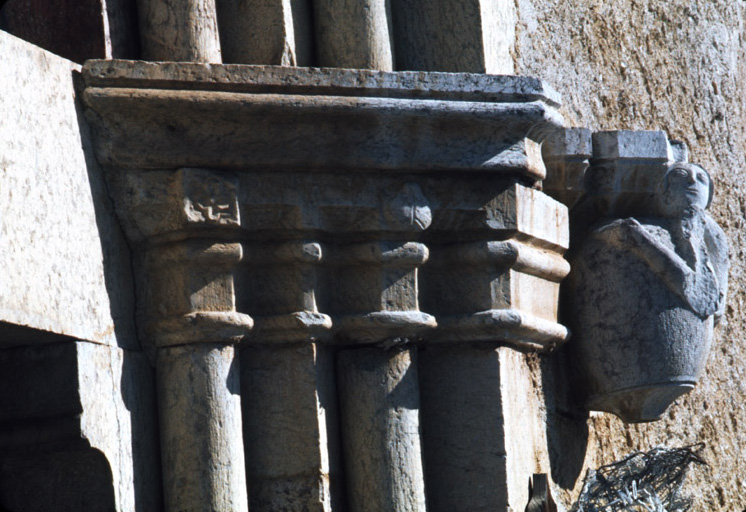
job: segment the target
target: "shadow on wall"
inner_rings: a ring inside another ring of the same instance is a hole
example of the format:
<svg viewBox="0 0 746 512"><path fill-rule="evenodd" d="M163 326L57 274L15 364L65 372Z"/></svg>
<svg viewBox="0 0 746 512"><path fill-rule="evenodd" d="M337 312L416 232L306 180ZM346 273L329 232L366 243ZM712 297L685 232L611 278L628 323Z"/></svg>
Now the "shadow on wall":
<svg viewBox="0 0 746 512"><path fill-rule="evenodd" d="M552 480L563 489L572 490L580 478L586 454L589 434L587 422L588 412L577 404L583 403L576 398L576 387L573 377L572 366L566 346L548 356L543 357L541 361L542 382L545 393L545 402L547 413L546 432Z"/></svg>
<svg viewBox="0 0 746 512"><path fill-rule="evenodd" d="M152 360L137 339L135 312L136 299L135 295L132 254L117 219L101 168L95 158L90 139L90 131L80 103L76 101L76 110L93 202L103 258L104 277L117 343L122 351L121 379L119 383L122 400L129 414L131 438L132 470L135 511L156 511L163 509L160 450L158 433L159 429L155 387L155 373ZM80 91L82 77L75 71L72 77L76 91Z"/></svg>
<svg viewBox="0 0 746 512"><path fill-rule="evenodd" d="M4 458L0 470L0 500L9 512L75 512L89 510L98 510L104 512L116 510L111 468L105 455L97 450L89 448L82 451L62 451L26 454Z"/></svg>
<svg viewBox="0 0 746 512"><path fill-rule="evenodd" d="M136 26L137 13L134 2L126 0L107 0L104 8L102 0L0 0L0 29L74 62L83 63L86 59L97 58L135 58L140 54Z"/></svg>

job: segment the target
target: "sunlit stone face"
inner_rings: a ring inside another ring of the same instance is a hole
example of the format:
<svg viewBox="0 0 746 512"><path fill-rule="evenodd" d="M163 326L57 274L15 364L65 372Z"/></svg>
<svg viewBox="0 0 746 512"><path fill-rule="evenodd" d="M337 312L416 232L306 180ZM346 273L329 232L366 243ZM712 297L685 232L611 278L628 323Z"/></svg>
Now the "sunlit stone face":
<svg viewBox="0 0 746 512"><path fill-rule="evenodd" d="M672 216L680 215L689 208L694 207L705 209L708 205L710 194L710 177L704 169L693 165L684 165L671 168L667 173L664 179L661 200L661 207L663 215Z"/></svg>

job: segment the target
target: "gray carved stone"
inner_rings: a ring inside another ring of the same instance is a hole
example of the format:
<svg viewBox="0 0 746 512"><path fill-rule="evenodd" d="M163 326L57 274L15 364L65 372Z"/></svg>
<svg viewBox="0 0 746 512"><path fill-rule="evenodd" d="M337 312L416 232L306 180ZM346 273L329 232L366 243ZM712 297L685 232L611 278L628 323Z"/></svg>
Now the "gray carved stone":
<svg viewBox="0 0 746 512"><path fill-rule="evenodd" d="M370 348L350 348L341 351L338 357L339 376L338 383L341 410L342 434L347 474L349 510L353 512L425 512L425 494L420 437L419 414L420 405L416 350Z"/></svg>
<svg viewBox="0 0 746 512"><path fill-rule="evenodd" d="M292 66L310 66L313 61L313 32L310 0L216 0L223 61L227 63L256 64Z"/></svg>
<svg viewBox="0 0 746 512"><path fill-rule="evenodd" d="M391 20L389 2L385 0L316 0L314 4L315 10L317 53L320 66L329 67L391 71L394 69L394 53L392 39Z"/></svg>
<svg viewBox="0 0 746 512"><path fill-rule="evenodd" d="M490 0L462 0L458 2L447 0L409 0L391 2L395 48L396 68L400 70L408 70L510 74L514 72L512 58L510 54L515 33L516 12L513 2Z"/></svg>
<svg viewBox="0 0 746 512"><path fill-rule="evenodd" d="M538 447L521 438L521 428L539 414L522 393L533 380L521 351L549 351L566 341L568 330L557 322L558 285L570 268L562 256L568 245L568 209L530 186L545 177L540 135L561 124L557 95L538 80L507 76L173 63L89 62L84 75L86 114L96 127L96 155L103 164L124 228L137 253L149 266L140 286L149 339L159 347L160 357L211 342L225 346L240 340L243 422L249 501L252 510L394 510L422 512L426 509L425 473L469 484L458 490L441 485L426 491L440 503L432 510L473 510L526 504L525 481L534 473ZM199 448L211 439L193 422L183 424L182 438L168 438L167 454L186 441ZM451 445L485 471L476 473L448 458ZM471 401L481 421L472 422L461 397L480 388L480 399ZM184 379L168 378L160 382L165 391L199 400L178 387ZM463 353L461 358L418 358L431 342L435 351ZM207 420L230 413L210 406L199 405ZM163 466L168 482L180 475L171 458ZM421 417L430 423L431 443L421 440ZM167 413L177 418L188 400L182 400ZM205 508L223 506L219 500L198 498ZM455 374L460 375L456 392L444 394ZM473 376L469 368L490 368L489 374ZM179 358L171 374L188 370ZM517 486L507 481L507 467L516 475Z"/></svg>
<svg viewBox="0 0 746 512"><path fill-rule="evenodd" d="M656 420L676 398L692 389L704 367L713 335L713 326L723 314L727 289L728 247L723 231L706 213L714 188L708 173L697 165L676 162L666 166L656 179L649 175L645 183L657 182L645 209L639 206L640 215L608 218L592 226L584 242L573 258L568 297L572 300L573 353L582 368L588 393L587 405L590 409L613 412L629 423Z"/></svg>
<svg viewBox="0 0 746 512"><path fill-rule="evenodd" d="M241 412L238 365L234 358L234 346L218 343L196 343L194 344L168 347L158 351L157 370L158 404L160 410L162 462L165 469L163 479L166 510L197 512L205 510L248 510L243 444L241 433Z"/></svg>
<svg viewBox="0 0 746 512"><path fill-rule="evenodd" d="M137 0L143 58L147 60L158 61L201 62L218 63L222 62L215 0Z"/></svg>

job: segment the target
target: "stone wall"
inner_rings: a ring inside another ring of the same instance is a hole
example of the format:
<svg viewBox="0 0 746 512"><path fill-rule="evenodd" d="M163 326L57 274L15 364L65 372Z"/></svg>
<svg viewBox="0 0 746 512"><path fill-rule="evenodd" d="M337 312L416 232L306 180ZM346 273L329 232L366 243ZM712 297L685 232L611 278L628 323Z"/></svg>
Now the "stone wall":
<svg viewBox="0 0 746 512"><path fill-rule="evenodd" d="M734 511L746 508L746 463L743 456L746 445L746 420L744 366L746 327L743 292L746 282L744 274L744 156L746 147L744 107L746 96L743 31L744 5L740 2L710 2L633 0L573 2L554 0L517 0L517 22L514 54L516 74L540 77L557 89L563 98L562 112L569 124L597 130L610 129L665 130L671 138L687 142L692 160L704 166L715 177L716 193L711 213L728 235L731 248L730 293L726 312L727 324L719 326L706 371L695 390L672 406L660 422L627 426L614 416L594 412L587 421L559 412L548 396L547 435L552 456L552 477L563 490L560 500L568 505L578 494L585 469L614 461L631 451L660 445L677 446L704 441L704 455L711 469L695 469L689 476L687 490L696 498L694 511Z"/></svg>

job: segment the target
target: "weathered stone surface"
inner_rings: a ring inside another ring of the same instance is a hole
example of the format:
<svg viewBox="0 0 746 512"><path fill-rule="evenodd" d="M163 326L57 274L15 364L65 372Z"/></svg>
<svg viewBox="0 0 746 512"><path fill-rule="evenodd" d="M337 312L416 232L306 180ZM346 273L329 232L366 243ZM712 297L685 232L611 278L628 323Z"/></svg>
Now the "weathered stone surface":
<svg viewBox="0 0 746 512"><path fill-rule="evenodd" d="M246 352L245 393L257 399L244 407L250 488L257 488L251 506L277 508L281 502L324 510L335 505L326 497L324 456L333 454L322 438L325 410L309 397L322 386L305 342L331 341L341 346L336 366L347 501L354 510L423 510L425 497L418 422L419 394L414 345L440 323L437 341L464 344L485 339L493 345L514 343L527 350L548 350L567 339L567 330L556 322L557 284L569 269L560 256L567 246L567 208L517 181L536 182L545 176L539 141L561 121L552 116L554 100L519 78L339 70L289 70L276 67L174 65L90 62L86 94L91 119L108 135L100 150L126 231L139 247L148 247L149 276L142 288L156 290L145 310L164 320L162 345L239 339L222 331L199 331L204 315L254 316L258 322ZM299 460L288 459L275 441L298 436L287 424L305 425L307 446ZM192 149L183 143L183 128L204 130ZM421 306L422 291L437 297L434 316ZM302 403L292 409L282 398L292 389ZM426 271L429 256L437 250L439 273ZM515 471L527 478L538 470L530 464ZM174 472L173 461L163 461L167 482ZM162 122L168 141L151 129ZM132 111L150 101L155 110ZM134 115L124 118L122 99ZM462 280L462 266L474 274ZM492 399L502 399L500 384ZM480 287L475 300L469 288Z"/></svg>
<svg viewBox="0 0 746 512"><path fill-rule="evenodd" d="M245 244L246 257L238 277L237 287L246 291L238 296L238 308L243 311L250 311L256 320L256 326L253 332L252 342L258 344L278 344L325 340L330 338L332 320L329 315L319 312L317 295L320 291L320 276L327 249L318 243L305 241L293 241L278 243L259 243Z"/></svg>
<svg viewBox="0 0 746 512"><path fill-rule="evenodd" d="M383 72L374 70L303 68L298 69L279 66L253 66L231 65L214 66L196 63L111 61L93 60L85 64L84 80L88 86L133 88L150 86L154 88L185 90L216 90L226 92L254 92L363 97L422 98L471 102L506 103L543 102L552 107L559 107L561 98L546 82L529 76L490 76L472 73Z"/></svg>
<svg viewBox="0 0 746 512"><path fill-rule="evenodd" d="M430 345L420 351L419 365L422 403L421 413L428 509L435 512L462 511L521 510L529 500L526 491L529 476L547 469L541 412L532 390L532 375L523 355L510 348L468 344L454 345Z"/></svg>
<svg viewBox="0 0 746 512"><path fill-rule="evenodd" d="M310 0L216 0L223 62L228 63L291 66L310 66L315 62L312 19Z"/></svg>
<svg viewBox="0 0 746 512"><path fill-rule="evenodd" d="M11 122L0 123L0 199L3 205L0 221L0 321L51 333L46 340L55 335L129 347L136 347L129 253L120 231L98 167L90 150L88 129L76 104L72 76L79 68L73 64L0 31L0 66L4 71L0 80L0 109ZM17 345L21 341L14 330L1 330L0 345Z"/></svg>
<svg viewBox="0 0 746 512"><path fill-rule="evenodd" d="M153 375L151 366L141 354L117 348L82 342L66 343L0 350L0 385L4 391L0 396L1 422L0 435L0 505L10 510L112 510L160 510L161 494Z"/></svg>
<svg viewBox="0 0 746 512"><path fill-rule="evenodd" d="M338 355L338 391L340 399L342 435L349 505L352 512L371 512L385 510L401 512L425 511L424 483L420 442L419 411L420 405L416 358L416 348L385 350L375 347L342 350Z"/></svg>
<svg viewBox="0 0 746 512"><path fill-rule="evenodd" d="M525 348L546 350L567 340L568 330L557 322L557 305L559 294L559 283L570 270L562 255L568 244L567 213L565 207L545 195L519 185L512 185L490 200L489 205L478 211L485 217L464 214L464 202L479 196L456 193L459 188L449 187L452 203L441 205L442 211L437 210L433 225L440 228L440 215L449 220L455 234L471 227L472 237L466 241L445 232L432 247L432 263L422 271L423 310L433 312L438 320L438 330L427 339L438 342L479 341L509 342ZM453 223L458 219L463 224Z"/></svg>
<svg viewBox="0 0 746 512"><path fill-rule="evenodd" d="M189 66L159 65L116 61L89 63L86 73L89 86L84 93L90 118L100 135L97 156L104 165L125 168L156 169L183 167L212 167L267 170L292 169L462 170L491 171L527 176L531 180L544 176L538 145L528 137L530 132L540 139L542 132L562 122L554 113L555 100L543 84L510 77L438 74L434 76L412 73L387 73L347 70L295 70L291 75L286 68L223 66ZM353 98L346 97L357 93L353 86L362 81L367 92ZM171 90L191 78L186 90ZM127 126L139 128L133 131L121 130ZM461 93L462 88L477 92Z"/></svg>
<svg viewBox="0 0 746 512"><path fill-rule="evenodd" d="M119 195L117 206L137 253L135 268L140 299L138 305L143 342L156 356L165 502L168 510L238 510L248 508L240 409L240 374L232 345L246 338L253 325L252 317L236 311L234 275L243 255L242 244L225 239L240 226L236 182L202 169L181 169L167 174L167 179L156 187L134 191L138 201L127 195Z"/></svg>
<svg viewBox="0 0 746 512"><path fill-rule="evenodd" d="M563 128L552 133L544 142L542 146L542 154L547 170L546 178L543 182L542 191L571 208L583 193L585 174L589 164L589 159L593 154L591 131L586 128Z"/></svg>
<svg viewBox="0 0 746 512"><path fill-rule="evenodd" d="M727 303L729 322L716 329L713 349L697 388L681 398L657 423L626 425L611 414L594 414L588 419L551 413L550 419L559 439L550 448L556 451L552 474L565 491L553 493L568 506L577 496L586 467L597 467L621 458L633 450L647 450L659 445L680 446L702 441L706 446L702 455L711 463L711 470L691 470L684 491L695 498L694 511L727 512L745 508L746 489L743 485L746 408L741 397L746 396L744 373L746 326L742 321L746 304L743 291L746 238L743 204L746 162L744 99L745 46L741 34L745 4L722 1L693 4L687 0L673 0L666 2L626 0L573 4L552 0L522 0L518 2L516 72L549 80L563 94L565 116L572 125L593 129L664 130L671 138L686 142L693 158L712 174L718 191L709 212L722 227L731 247L730 291Z"/></svg>
<svg viewBox="0 0 746 512"><path fill-rule="evenodd" d="M338 510L343 491L342 485L336 391L333 354L330 348L319 344L305 343L279 347L241 346L241 396L250 510L259 512L276 510L320 512Z"/></svg>
<svg viewBox="0 0 746 512"><path fill-rule="evenodd" d="M235 311L235 297L233 271L241 259L242 251L239 243L217 243L210 241L192 240L175 245L158 247L148 252L145 265L140 276L142 292L146 300L140 306L146 322L143 333L147 344L161 347L206 342L236 343L246 338L253 325L253 318Z"/></svg>
<svg viewBox="0 0 746 512"><path fill-rule="evenodd" d="M145 60L158 61L199 62L218 63L222 62L215 0L137 0L141 41L142 41L142 56Z"/></svg>
<svg viewBox="0 0 746 512"><path fill-rule="evenodd" d="M79 1L11 0L6 2L0 2L0 29L63 57L79 63L88 59L101 58L138 58L139 46L135 8L134 3L126 0L85 0Z"/></svg>
<svg viewBox="0 0 746 512"><path fill-rule="evenodd" d="M394 70L394 51L392 47L391 19L389 2L382 0L315 0L314 5L314 15L318 61L320 66L328 67L390 71Z"/></svg>
<svg viewBox="0 0 746 512"><path fill-rule="evenodd" d="M516 18L514 3L501 0L466 0L456 4L443 0L393 1L391 5L397 70L409 70L509 74L513 74L513 63L510 53L514 43Z"/></svg>
<svg viewBox="0 0 746 512"><path fill-rule="evenodd" d="M574 270L569 283L569 303L575 335L572 351L586 378L588 408L616 413L626 422L652 421L659 418L676 398L692 389L704 368L712 338L713 322L723 315L727 291L728 247L723 231L705 212L712 194L711 179L705 170L693 164L673 163L659 180L649 208L641 216L602 221L593 228L573 259Z"/></svg>
<svg viewBox="0 0 746 512"><path fill-rule="evenodd" d="M164 470L163 486L167 511L248 510L248 505L243 445L241 431L240 379L238 360L234 356L234 347L230 345L207 343L163 348L158 351L156 367L160 418L162 455Z"/></svg>

